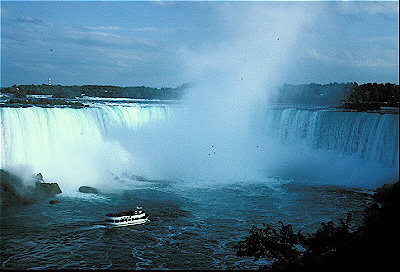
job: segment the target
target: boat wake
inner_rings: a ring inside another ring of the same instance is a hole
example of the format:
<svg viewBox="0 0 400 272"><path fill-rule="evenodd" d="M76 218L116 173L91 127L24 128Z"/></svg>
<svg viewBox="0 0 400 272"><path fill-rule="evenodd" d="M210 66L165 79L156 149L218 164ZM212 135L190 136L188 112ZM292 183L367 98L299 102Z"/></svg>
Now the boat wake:
<svg viewBox="0 0 400 272"><path fill-rule="evenodd" d="M92 225L94 226L85 227L80 230L86 231L89 230L94 230L106 228L106 226L104 225Z"/></svg>

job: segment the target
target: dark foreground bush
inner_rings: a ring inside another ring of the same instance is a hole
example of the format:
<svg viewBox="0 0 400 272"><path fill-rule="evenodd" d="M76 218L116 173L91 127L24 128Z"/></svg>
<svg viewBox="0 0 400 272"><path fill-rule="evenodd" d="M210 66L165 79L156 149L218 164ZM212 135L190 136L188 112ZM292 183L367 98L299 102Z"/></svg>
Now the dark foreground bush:
<svg viewBox="0 0 400 272"><path fill-rule="evenodd" d="M363 213L363 222L355 231L351 231L351 213L345 220L341 219L339 224L335 224L331 221L327 223L321 223L321 227L312 234L304 234L294 231L291 225L279 222L280 226L275 227L271 224L264 224L262 228L252 227L248 236L236 245L237 255L243 257L252 257L256 260L262 258L272 261L272 265L262 269L273 271L389 271L398 265L399 247L400 243L399 234L399 216L399 181L395 184L390 186L386 185L378 189L374 197L376 202L369 206Z"/></svg>

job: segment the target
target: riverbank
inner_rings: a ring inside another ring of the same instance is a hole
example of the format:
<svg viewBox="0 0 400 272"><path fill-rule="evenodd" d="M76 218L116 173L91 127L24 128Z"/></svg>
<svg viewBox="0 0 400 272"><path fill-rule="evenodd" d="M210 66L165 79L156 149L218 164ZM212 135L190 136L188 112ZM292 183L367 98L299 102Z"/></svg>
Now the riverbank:
<svg viewBox="0 0 400 272"><path fill-rule="evenodd" d="M43 179L38 179L32 178L31 180L27 181L22 180L21 178L6 171L0 168L0 200L1 206L20 205L25 205L32 204L41 199L52 196L62 193L61 189L57 183L48 183L43 181Z"/></svg>
<svg viewBox="0 0 400 272"><path fill-rule="evenodd" d="M335 109L336 111L349 112L366 112L370 113L389 114L399 114L399 108L397 107L381 107L378 109L374 110L362 108L355 109L357 108L340 107L336 107Z"/></svg>
<svg viewBox="0 0 400 272"><path fill-rule="evenodd" d="M354 232L352 228L352 214L349 213L346 219L340 219L340 223L336 224L331 221L321 223L321 227L311 234L304 235L301 230L296 233L290 224L286 225L280 221L280 226L275 228L272 224L264 224L262 228L253 227L247 237L235 246L238 256L247 257L252 257L256 260L260 259L272 260L272 265L263 267L264 270L273 271L371 271L389 271L398 265L397 260L400 240L399 229L400 225L399 214L400 200L399 181L394 184L386 184L377 189L373 197L374 201L363 212L363 222Z"/></svg>

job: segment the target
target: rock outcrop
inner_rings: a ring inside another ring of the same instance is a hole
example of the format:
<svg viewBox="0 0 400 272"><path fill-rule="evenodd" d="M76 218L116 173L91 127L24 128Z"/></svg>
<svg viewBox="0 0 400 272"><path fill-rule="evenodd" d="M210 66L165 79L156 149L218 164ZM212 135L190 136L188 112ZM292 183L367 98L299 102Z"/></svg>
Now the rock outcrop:
<svg viewBox="0 0 400 272"><path fill-rule="evenodd" d="M36 183L36 189L39 194L49 195L49 196L58 194L62 193L62 192L58 184L56 183L48 183L43 182L39 183Z"/></svg>
<svg viewBox="0 0 400 272"><path fill-rule="evenodd" d="M99 190L95 188L88 186L83 186L79 187L79 192L86 193L91 193L95 194L99 193Z"/></svg>
<svg viewBox="0 0 400 272"><path fill-rule="evenodd" d="M6 171L0 168L1 183L0 181L0 198L2 206L15 205L24 205L31 204L39 200L47 197L56 195L62 193L61 189L57 183L47 183L43 182L43 177L40 173L35 176L33 181L31 181L29 185L25 184L21 178Z"/></svg>

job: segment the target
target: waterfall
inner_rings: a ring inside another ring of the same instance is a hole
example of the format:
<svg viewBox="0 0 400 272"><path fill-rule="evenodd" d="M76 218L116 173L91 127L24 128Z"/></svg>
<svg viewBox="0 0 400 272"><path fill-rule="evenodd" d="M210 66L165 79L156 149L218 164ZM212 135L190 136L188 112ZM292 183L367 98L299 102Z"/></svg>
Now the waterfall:
<svg viewBox="0 0 400 272"><path fill-rule="evenodd" d="M386 166L398 166L398 139L399 135L398 120L398 115L392 114L384 114L361 112L348 112L328 110L310 110L287 109L283 110L273 110L269 111L269 120L268 129L274 137L278 138L282 144L287 145L303 141L313 149L320 149L335 150L343 154L348 155L355 154L363 160L378 162Z"/></svg>
<svg viewBox="0 0 400 272"><path fill-rule="evenodd" d="M263 160L261 164L265 172L271 176L308 183L335 185L350 187L376 188L386 183L392 183L398 180L399 174L398 168L399 164L398 139L398 115L361 112L347 112L330 109L277 109L269 108L265 112L261 123L263 127L259 133L263 133L267 140L259 147L263 155L259 161Z"/></svg>
<svg viewBox="0 0 400 272"><path fill-rule="evenodd" d="M327 177L328 182L358 180L360 184L367 178L385 180L398 178L398 115L358 112L344 112L331 109L284 109L268 108L262 114L262 120L249 125L249 137L238 137L237 140L248 141L234 146L236 141L223 140L234 134L235 128L225 135L223 130L216 130L223 135L212 135L214 130L196 129L196 122L190 122L185 126L173 126L172 123L183 119L175 118L183 106L132 104L128 106L109 106L100 104L93 107L76 109L70 108L43 108L39 107L17 108L1 107L1 169L11 169L22 165L30 167L32 173L42 172L46 179L59 182L64 187L82 185L102 186L109 183L110 175L119 175L125 171L139 176L144 167L162 168L161 174L173 171L178 175L184 171L206 176L212 172L217 173L217 179L226 172L232 177L245 173L264 171L263 175L284 176L289 173L290 178L300 178L305 175L308 180ZM212 147L216 143L220 145Z"/></svg>
<svg viewBox="0 0 400 272"><path fill-rule="evenodd" d="M76 109L70 108L43 108L39 107L17 108L1 108L1 168L8 169L19 166L29 166L32 173L43 172L46 179L64 183L64 188L74 180L80 184L99 185L104 182L104 178L109 176L110 172L114 174L119 174L127 169L134 167L134 162L131 155L123 148L119 142L108 137L109 132L121 129L135 130L152 121L162 120L168 117L170 108L163 106L131 106L127 107L119 106L98 106L87 108Z"/></svg>
<svg viewBox="0 0 400 272"><path fill-rule="evenodd" d="M349 155L354 154L363 160L377 162L387 166L398 166L398 115L392 114L384 114L361 112L348 112L329 110L306 110L296 109L274 110L272 109L267 112L267 121L268 131L284 145L294 144L303 141L312 149L318 149L335 150L345 155Z"/></svg>

